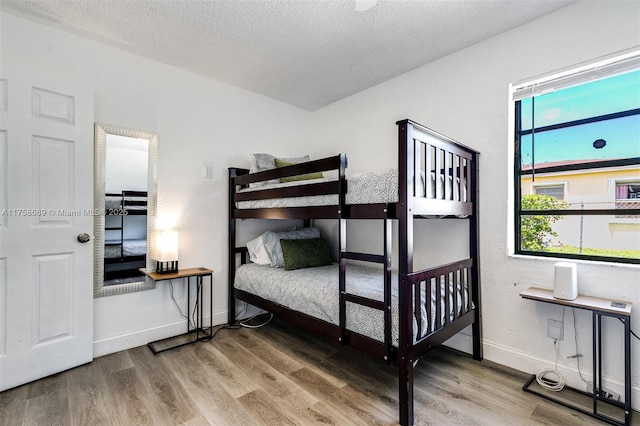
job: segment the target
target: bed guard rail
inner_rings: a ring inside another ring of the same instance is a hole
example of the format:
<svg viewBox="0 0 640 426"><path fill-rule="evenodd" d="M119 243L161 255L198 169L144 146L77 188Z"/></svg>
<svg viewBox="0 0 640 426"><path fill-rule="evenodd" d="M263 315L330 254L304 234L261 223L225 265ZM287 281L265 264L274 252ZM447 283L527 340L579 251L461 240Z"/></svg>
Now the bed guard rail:
<svg viewBox="0 0 640 426"><path fill-rule="evenodd" d="M429 269L408 274L409 285L413 285L413 304L412 309L417 323L415 346L419 345L438 331L438 342L428 342L432 345L438 344L447 339L446 333L440 332L450 324L466 315L470 324L473 320L473 315L469 315L477 306L474 302L474 275L472 269L475 262L473 258L455 262Z"/></svg>
<svg viewBox="0 0 640 426"><path fill-rule="evenodd" d="M347 158L345 153L335 156L259 172L243 174L238 176L233 179L233 184L245 187L252 183L265 183L270 180L292 177L312 173L323 172L337 170L340 177L344 178L344 174L347 166ZM240 194L236 194L236 201L254 200L261 199L294 197L298 196L300 186L272 189L258 190ZM336 194L340 193L340 179L336 181L303 185L303 195L317 195Z"/></svg>
<svg viewBox="0 0 640 426"><path fill-rule="evenodd" d="M230 168L230 186L231 206L236 206L237 202L324 195L338 195L338 205L277 208L233 208L232 215L236 218L294 219L292 218L307 219L340 218L343 213L345 204L347 186L345 176L347 161L346 153L335 156L250 174L244 169ZM337 180L315 182L310 180L300 185L272 187L259 187L246 191L239 191L237 187L246 188L252 184L260 182L265 183L272 180L326 171L337 171L338 175Z"/></svg>

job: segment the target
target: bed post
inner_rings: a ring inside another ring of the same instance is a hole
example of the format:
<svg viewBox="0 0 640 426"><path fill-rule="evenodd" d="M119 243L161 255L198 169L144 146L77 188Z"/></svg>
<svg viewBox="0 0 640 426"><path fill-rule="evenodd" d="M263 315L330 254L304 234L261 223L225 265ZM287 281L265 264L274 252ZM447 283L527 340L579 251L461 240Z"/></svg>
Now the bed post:
<svg viewBox="0 0 640 426"><path fill-rule="evenodd" d="M398 122L399 201L399 209L398 213L399 223L398 295L399 299L399 343L397 364L399 371L399 424L404 425L412 425L414 417L413 394L413 361L410 356L413 334L411 317L412 313L412 289L407 275L413 272L413 217L412 210L413 194L408 192L413 188L414 154L413 149L409 146L413 139L413 125L408 119Z"/></svg>
<svg viewBox="0 0 640 426"><path fill-rule="evenodd" d="M480 277L479 233L479 153L474 152L472 159L471 191L473 206L473 217L469 220L470 232L470 256L475 260L471 269L472 279L472 300L475 306L474 313L474 321L472 325L473 354L473 358L479 361L483 359L482 334L481 294Z"/></svg>
<svg viewBox="0 0 640 426"><path fill-rule="evenodd" d="M338 284L339 298L339 319L340 335L339 339L342 343L346 343L346 301L345 297L346 289L346 273L347 259L343 256L347 249L346 210L346 199L347 185L345 176L347 164L346 154L340 154L339 180L340 186L338 212L338 240L339 278Z"/></svg>
<svg viewBox="0 0 640 426"><path fill-rule="evenodd" d="M234 293L234 285L236 266L236 221L234 212L235 208L235 188L234 179L237 175L237 168L228 168L229 182L229 197L228 216L229 220L228 235L228 324L235 324L236 311L235 313L236 303Z"/></svg>

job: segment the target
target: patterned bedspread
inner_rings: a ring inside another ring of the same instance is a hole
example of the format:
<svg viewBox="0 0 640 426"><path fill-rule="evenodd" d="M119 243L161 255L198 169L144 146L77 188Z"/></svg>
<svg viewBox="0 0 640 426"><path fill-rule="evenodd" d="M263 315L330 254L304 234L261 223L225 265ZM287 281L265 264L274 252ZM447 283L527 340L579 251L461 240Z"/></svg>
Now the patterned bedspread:
<svg viewBox="0 0 640 426"><path fill-rule="evenodd" d="M145 255L147 248L147 239L128 239L123 241L122 252L119 245L115 246L111 246L109 245L105 246L105 250L104 255L105 258L117 258L124 257ZM105 243L114 243L120 241L113 241L109 240Z"/></svg>
<svg viewBox="0 0 640 426"><path fill-rule="evenodd" d="M338 274L338 264L333 265L287 271L283 269L250 263L237 268L235 282L235 288L245 291L289 308L336 325L339 325ZM350 264L347 268L346 292L377 300L383 301L383 269ZM346 319L347 329L379 341L384 341L384 319L383 312L372 308L347 302ZM392 275L392 343L397 347L399 342L398 325L397 274ZM431 331L435 325L435 316L428 319L426 309L422 306L422 328L426 330L429 323ZM431 311L435 313L435 291L432 292ZM445 311L443 297L442 317L440 322L444 323ZM417 325L414 318L414 342ZM454 310L453 303L450 299L450 305ZM462 300L458 293L457 301ZM460 302L456 309L461 310ZM453 311L448 314L453 318Z"/></svg>

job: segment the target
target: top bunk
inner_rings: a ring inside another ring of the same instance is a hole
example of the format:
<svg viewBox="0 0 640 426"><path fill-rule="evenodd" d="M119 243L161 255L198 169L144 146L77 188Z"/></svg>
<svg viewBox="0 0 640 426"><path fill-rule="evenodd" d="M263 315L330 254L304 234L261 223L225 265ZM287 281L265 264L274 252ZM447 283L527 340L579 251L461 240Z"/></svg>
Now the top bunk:
<svg viewBox="0 0 640 426"><path fill-rule="evenodd" d="M294 164L276 159L277 164L266 165L265 170L252 173L245 168L229 168L229 209L231 219L261 218L266 219L397 218L411 216L431 218L436 217L467 217L474 214L477 188L477 160L478 152L410 120L398 121L398 169L347 175L347 154Z"/></svg>
<svg viewBox="0 0 640 426"><path fill-rule="evenodd" d="M147 191L122 190L120 193L105 193L105 215L111 215L123 216L126 215L147 215Z"/></svg>

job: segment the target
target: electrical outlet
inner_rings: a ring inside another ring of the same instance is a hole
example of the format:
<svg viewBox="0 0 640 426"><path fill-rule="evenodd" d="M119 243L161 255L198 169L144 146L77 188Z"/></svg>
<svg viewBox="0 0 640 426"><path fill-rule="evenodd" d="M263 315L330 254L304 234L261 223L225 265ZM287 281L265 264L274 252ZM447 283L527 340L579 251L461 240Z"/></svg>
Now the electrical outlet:
<svg viewBox="0 0 640 426"><path fill-rule="evenodd" d="M555 320L548 318L547 321L547 336L553 339L558 340L563 340L564 336L563 329L563 325L562 321Z"/></svg>
<svg viewBox="0 0 640 426"><path fill-rule="evenodd" d="M620 395L614 392L603 387L600 391L600 389L596 389L596 391L600 396L600 397L613 401L619 402L620 398ZM592 394L593 392L593 383L591 382L587 382L587 386L586 389L588 393Z"/></svg>

